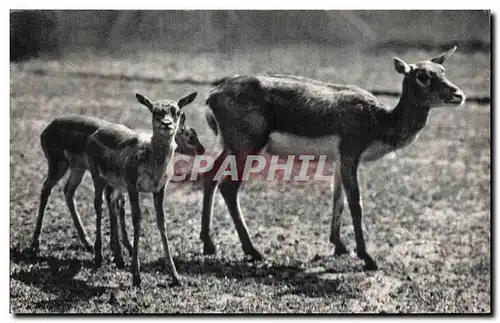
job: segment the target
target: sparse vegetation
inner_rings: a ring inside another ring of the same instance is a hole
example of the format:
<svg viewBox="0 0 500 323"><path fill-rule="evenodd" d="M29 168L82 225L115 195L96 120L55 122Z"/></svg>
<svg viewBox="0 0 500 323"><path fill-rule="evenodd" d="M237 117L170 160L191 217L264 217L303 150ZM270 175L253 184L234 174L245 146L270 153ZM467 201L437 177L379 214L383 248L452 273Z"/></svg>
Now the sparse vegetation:
<svg viewBox="0 0 500 323"><path fill-rule="evenodd" d="M268 260L262 264L245 261L239 240L222 198L217 193L214 209L214 239L218 247L218 256L204 258L199 238L202 190L198 183L170 183L166 190L165 205L168 233L176 265L184 283L184 289L164 287L170 282L163 269L161 240L157 232L152 198L144 196L141 201L143 216L141 251L142 287L133 288L129 269L118 270L110 258L108 216L103 216L104 262L100 270L93 269L93 257L80 243L64 201L61 184L55 188L47 209L39 256L32 258L26 252L34 227L40 189L47 166L39 142L40 131L54 117L71 113L97 116L135 128L148 129L150 121L149 113L135 102L134 92L145 92L156 98L179 97L192 90L198 91L200 97L185 109L188 123L196 129L203 144L210 149L215 139L204 119L204 99L211 87L168 83L169 79L194 78L211 79L240 73L288 72L336 82L357 84L369 89L377 88L399 90L401 80L392 67L392 53L363 54L352 50L299 46L249 52L228 56L204 53L193 55L184 54L146 53L119 59L87 54L66 56L63 61L32 60L22 63L11 63L10 100L10 192L11 310L16 313L220 313L286 313L406 312L487 313L491 311L491 293L490 106L465 103L462 107L432 111L428 126L413 145L360 168L360 183L364 203L367 246L377 260L381 270L363 273L362 264L353 253L355 245L349 210L343 216L342 238L353 255L334 259L333 246L328 242L332 197L329 183L282 183L254 181L244 186L241 202L253 241ZM489 54L464 55L459 48L447 65L449 77L467 94L489 94ZM86 230L92 237L95 230L92 181L87 174L77 193L77 204ZM161 77L164 82L145 82L138 80L74 77L69 71ZM419 52L399 54L403 59L414 61L437 53ZM393 107L395 98L382 98ZM128 225L131 233L131 219L128 215Z"/></svg>

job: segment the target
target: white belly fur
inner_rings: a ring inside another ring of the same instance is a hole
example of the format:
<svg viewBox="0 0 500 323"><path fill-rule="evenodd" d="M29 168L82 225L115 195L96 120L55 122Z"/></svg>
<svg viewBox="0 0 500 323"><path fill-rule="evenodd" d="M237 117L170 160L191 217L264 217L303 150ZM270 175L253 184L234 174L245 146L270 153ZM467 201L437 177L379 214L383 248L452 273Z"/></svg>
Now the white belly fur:
<svg viewBox="0 0 500 323"><path fill-rule="evenodd" d="M317 157L325 155L330 160L337 160L339 153L339 149L340 137L335 135L331 135L313 138L299 136L287 133L273 132L270 136L266 150L268 153L282 156L295 155L313 155ZM366 162L378 160L387 154L397 149L396 147L382 142L383 141L375 141L361 154L361 162Z"/></svg>
<svg viewBox="0 0 500 323"><path fill-rule="evenodd" d="M362 153L361 157L361 161L364 162L368 162L377 160L381 158L387 154L397 149L393 146L385 143L381 141L375 141Z"/></svg>
<svg viewBox="0 0 500 323"><path fill-rule="evenodd" d="M266 151L270 153L283 156L294 155L313 155L317 157L324 155L329 159L335 159L338 154L338 149L340 140L339 136L331 135L314 138L305 137L287 133L271 132Z"/></svg>

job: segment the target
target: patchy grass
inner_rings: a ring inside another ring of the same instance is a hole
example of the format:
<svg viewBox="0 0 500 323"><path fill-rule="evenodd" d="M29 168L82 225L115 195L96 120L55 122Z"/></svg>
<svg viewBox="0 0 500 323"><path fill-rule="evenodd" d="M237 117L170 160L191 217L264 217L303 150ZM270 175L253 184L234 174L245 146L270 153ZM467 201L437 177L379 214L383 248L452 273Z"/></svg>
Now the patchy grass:
<svg viewBox="0 0 500 323"><path fill-rule="evenodd" d="M342 50L333 53L299 48L292 51L277 49L255 55L239 53L225 60L223 55L199 54L190 56L150 54L128 58L76 57L60 62L35 61L11 65L10 239L11 261L11 310L16 313L74 312L79 313L198 313L202 312L245 313L279 313L410 312L485 313L491 311L490 242L490 106L470 104L453 109L437 109L431 113L429 124L416 143L374 163L363 166L359 173L365 212L364 223L368 249L379 262L380 271L362 272L362 262L353 254L334 259L332 245L328 242L331 214L331 191L328 183L281 183L254 181L246 184L241 197L241 204L254 242L267 258L262 264L245 261L236 232L221 197L217 194L214 210L214 238L218 247L218 256L203 257L199 237L202 192L198 184L172 182L167 189L166 207L168 232L177 266L184 283L184 288L163 288L169 281L161 260L163 253L155 222L151 197L143 195L143 233L141 239L141 265L143 287L132 288L129 270L118 270L110 260L112 256L105 242L105 264L98 271L92 268L92 255L83 250L64 202L61 183L54 190L46 213L40 255L31 259L25 252L34 228L39 193L47 164L39 145L39 133L52 118L69 113L92 115L123 123L133 128L148 128L149 113L134 101L134 93L139 90L152 98L177 98L196 89L202 95L187 110L189 123L195 127L208 149L215 141L203 118L204 98L210 87L76 78L65 75L64 70L71 68L102 73L124 73L173 79L188 76L204 78L240 73L289 72L345 83L356 83L367 88L400 88L400 77L392 69L391 56L348 55ZM458 54L448 62L449 78L468 93L489 93L489 57L483 54L468 56ZM94 233L91 180L87 174L77 193L77 203L87 232ZM342 236L349 250L354 251L354 234L347 209L344 214ZM410 61L432 55L415 51L403 56ZM29 71L40 68L54 72L46 75ZM104 217L104 238L108 238L110 229ZM383 98L384 102L394 105L395 99Z"/></svg>

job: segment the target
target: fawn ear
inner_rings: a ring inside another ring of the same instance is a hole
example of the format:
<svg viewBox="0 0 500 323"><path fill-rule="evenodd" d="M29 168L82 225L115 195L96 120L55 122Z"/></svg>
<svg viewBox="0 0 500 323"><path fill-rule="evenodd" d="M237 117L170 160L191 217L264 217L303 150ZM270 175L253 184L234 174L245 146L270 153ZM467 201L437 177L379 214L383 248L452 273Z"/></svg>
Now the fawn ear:
<svg viewBox="0 0 500 323"><path fill-rule="evenodd" d="M407 63L400 59L396 57L394 57L394 66L396 71L401 74L407 75L411 70L410 66Z"/></svg>
<svg viewBox="0 0 500 323"><path fill-rule="evenodd" d="M431 59L429 60L435 63L442 64L456 51L457 47L458 46L455 46L445 53L442 54Z"/></svg>
<svg viewBox="0 0 500 323"><path fill-rule="evenodd" d="M180 116L179 127L179 129L184 129L185 127L186 116L184 112L182 112Z"/></svg>
<svg viewBox="0 0 500 323"><path fill-rule="evenodd" d="M178 105L179 109L181 109L185 106L189 104L196 98L197 94L197 92L194 92L182 98L178 101Z"/></svg>
<svg viewBox="0 0 500 323"><path fill-rule="evenodd" d="M136 97L137 101L145 106L149 109L152 114L153 112L153 105L151 101L146 97L138 93L136 93Z"/></svg>

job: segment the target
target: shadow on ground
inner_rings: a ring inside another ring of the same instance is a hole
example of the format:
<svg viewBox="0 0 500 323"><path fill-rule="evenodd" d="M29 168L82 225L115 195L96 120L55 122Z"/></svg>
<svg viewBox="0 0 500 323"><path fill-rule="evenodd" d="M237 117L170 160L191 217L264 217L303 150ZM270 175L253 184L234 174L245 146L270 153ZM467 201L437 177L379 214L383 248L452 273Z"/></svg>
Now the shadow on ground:
<svg viewBox="0 0 500 323"><path fill-rule="evenodd" d="M308 267L309 263L304 263L298 262L291 265L284 265L267 262L254 262L246 260L230 260L222 258L208 257L199 256L201 257L183 258L178 258L174 259L178 272L183 275L194 276L212 275L220 279L254 280L258 284L262 284L272 286L287 286L286 292L280 292L275 295L280 296L287 294L292 294L310 297L334 296L340 294L349 298L353 298L355 293L352 286L345 282L347 278L342 274L332 279L325 279L318 277L322 274L329 273L343 273L362 272L362 270L348 267L326 269L321 266L319 271L308 271ZM165 270L163 258L153 262L143 264L141 270L145 272L162 272ZM354 277L349 277L350 280L357 279Z"/></svg>
<svg viewBox="0 0 500 323"><path fill-rule="evenodd" d="M214 276L220 279L254 280L258 284L281 287L276 296L282 296L288 294L311 297L333 297L340 294L348 298L354 298L356 293L354 289L355 283L349 281L357 278L351 275L349 278L344 275L328 279L320 278L321 274L329 273L340 274L344 273L361 272L361 269L344 267L332 268L319 267L319 271L309 271L310 263L298 262L294 264L287 265L264 262L254 262L247 260L230 260L222 258L209 256L196 256L185 258L178 258L174 259L177 269L181 275L190 276ZM83 301L93 297L98 297L110 290L116 289L119 287L99 286L91 286L84 281L74 277L83 269L93 269L93 261L86 259L63 259L51 256L33 256L28 249L22 249L15 247L10 250L11 262L24 265L21 269L11 273L11 279L17 280L26 284L35 286L47 293L56 295L56 299L46 300L37 303L37 307L56 312L64 312L73 307L76 301ZM141 272L153 274L164 273L165 269L163 258L152 262L142 263ZM196 285L203 284L204 280L189 282L188 285Z"/></svg>
<svg viewBox="0 0 500 323"><path fill-rule="evenodd" d="M35 306L47 310L57 312L67 312L71 307L75 305L75 301L84 301L94 297L99 296L106 292L111 287L89 285L84 280L74 278L82 268L93 268L93 264L91 260L68 259L62 259L51 256L35 256L27 249L21 250L18 246L10 249L11 263L24 264L23 269L11 272L11 279L17 280L25 284L34 286L46 292L56 296L55 298L38 302Z"/></svg>

